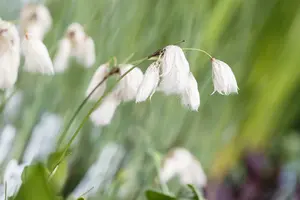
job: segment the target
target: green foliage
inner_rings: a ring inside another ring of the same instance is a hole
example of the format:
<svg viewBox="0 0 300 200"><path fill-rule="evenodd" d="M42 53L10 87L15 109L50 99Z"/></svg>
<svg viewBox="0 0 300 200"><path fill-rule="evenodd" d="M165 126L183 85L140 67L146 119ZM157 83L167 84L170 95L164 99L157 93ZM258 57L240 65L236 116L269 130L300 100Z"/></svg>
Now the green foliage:
<svg viewBox="0 0 300 200"><path fill-rule="evenodd" d="M49 156L47 166L49 171L53 173L51 177L51 181L54 183L57 188L58 191L62 188L63 184L64 184L67 177L68 167L66 159L64 159L60 162L59 162L63 153L64 152L57 152L53 153Z"/></svg>
<svg viewBox="0 0 300 200"><path fill-rule="evenodd" d="M145 194L147 198L147 200L176 200L176 198L162 193L155 191L151 190L147 190L145 193Z"/></svg>
<svg viewBox="0 0 300 200"><path fill-rule="evenodd" d="M34 164L36 165L31 165L25 168L24 171L22 175L22 182L23 182L19 191L17 195L16 196L15 200L56 200L54 199L59 200L50 184L49 185L48 178L49 174L46 168L41 164Z"/></svg>

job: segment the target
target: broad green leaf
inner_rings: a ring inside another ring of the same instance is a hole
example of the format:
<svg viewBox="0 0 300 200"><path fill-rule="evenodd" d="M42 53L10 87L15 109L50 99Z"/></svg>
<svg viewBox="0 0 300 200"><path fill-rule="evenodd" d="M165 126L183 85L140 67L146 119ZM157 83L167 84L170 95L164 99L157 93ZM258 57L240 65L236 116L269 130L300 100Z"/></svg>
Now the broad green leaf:
<svg viewBox="0 0 300 200"><path fill-rule="evenodd" d="M171 196L169 196L165 194L155 191L151 190L147 190L145 193L147 199L150 200L176 200L176 198Z"/></svg>
<svg viewBox="0 0 300 200"><path fill-rule="evenodd" d="M34 165L28 166L24 171L22 175L22 180L24 181L21 186L20 190L16 196L15 200L56 200L57 198L55 193L53 189L49 183L48 182L48 173L45 167L41 164L36 164Z"/></svg>
<svg viewBox="0 0 300 200"><path fill-rule="evenodd" d="M64 183L67 177L67 172L68 168L66 160L64 159L60 162L59 162L63 152L55 152L50 155L48 159L47 166L50 173L53 172L53 173L50 178L52 182L53 183L54 183L57 188L57 190L60 190Z"/></svg>

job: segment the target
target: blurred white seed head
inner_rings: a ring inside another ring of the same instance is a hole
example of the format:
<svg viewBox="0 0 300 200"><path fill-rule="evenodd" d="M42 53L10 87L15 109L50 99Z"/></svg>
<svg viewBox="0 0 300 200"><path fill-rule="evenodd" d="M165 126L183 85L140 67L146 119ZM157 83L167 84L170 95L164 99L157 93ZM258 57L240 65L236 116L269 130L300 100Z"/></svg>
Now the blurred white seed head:
<svg viewBox="0 0 300 200"><path fill-rule="evenodd" d="M21 176L25 166L24 164L18 165L18 164L17 160L11 160L7 165L4 172L4 178L3 182L7 184L7 196L10 197L14 196L18 191L22 183L22 181Z"/></svg>
<svg viewBox="0 0 300 200"><path fill-rule="evenodd" d="M7 126L6 124L1 134L0 139L0 153L1 151L0 158L0 166L3 162L7 157L9 153L12 148L12 146L16 133L16 128L9 124Z"/></svg>
<svg viewBox="0 0 300 200"><path fill-rule="evenodd" d="M181 184L192 184L197 186L198 187L203 187L205 186L207 182L207 178L204 172L200 163L194 157L189 151L183 148L177 148L168 153L162 164L159 174L161 181L165 183L169 181L171 179L176 176L178 176L181 182Z"/></svg>
<svg viewBox="0 0 300 200"><path fill-rule="evenodd" d="M71 194L72 197L77 198L84 193L86 193L84 197L88 198L89 197L93 197L98 192L100 188L102 188L111 182L116 173L121 162L124 157L126 152L123 146L115 143L107 143L101 151L97 159L88 170L83 178ZM86 192L93 187L91 191L87 193Z"/></svg>
<svg viewBox="0 0 300 200"><path fill-rule="evenodd" d="M101 64L94 74L86 92L86 96L88 96L96 87L100 82L102 82L106 75L108 74L109 70L109 63ZM101 98L105 91L106 87L106 79L94 92L89 99L91 100L95 100L96 101L100 98Z"/></svg>
<svg viewBox="0 0 300 200"><path fill-rule="evenodd" d="M27 146L24 152L23 161L24 163L28 163L29 165L32 161L39 160L44 161L51 153L55 151L56 145L61 128L62 127L63 119L59 116L55 114L51 113L44 113L41 118L40 122L34 127L31 137Z"/></svg>
<svg viewBox="0 0 300 200"><path fill-rule="evenodd" d="M23 40L22 45L23 53L25 58L25 62L24 69L29 72L34 73L39 73L49 75L53 75L54 73L53 65L47 49L43 42L36 38L35 37L35 36L30 33L26 34Z"/></svg>
<svg viewBox="0 0 300 200"><path fill-rule="evenodd" d="M144 75L144 77L142 83L141 82L136 98L136 103L144 101L150 96L151 97L154 93L158 85L159 81L159 66L158 62L154 62L149 66Z"/></svg>
<svg viewBox="0 0 300 200"><path fill-rule="evenodd" d="M67 29L66 33L66 37L71 41L74 46L77 45L82 44L86 37L86 35L84 29L82 25L76 22L70 24Z"/></svg>
<svg viewBox="0 0 300 200"><path fill-rule="evenodd" d="M25 36L26 32L29 32L37 38L37 39L42 40L47 32L49 31L52 25L52 18L50 13L47 7L41 4L37 4L31 3L26 5L22 8L20 16L20 20L21 36Z"/></svg>
<svg viewBox="0 0 300 200"><path fill-rule="evenodd" d="M165 46L163 56L161 60L162 64L162 78L161 82L159 86L161 92L162 90L166 95L174 94L181 94L184 89L185 89L188 82L189 73L190 69L189 64L184 54L184 53L180 47L174 45L170 45L166 47Z"/></svg>
<svg viewBox="0 0 300 200"><path fill-rule="evenodd" d="M92 67L96 60L95 49L95 45L93 39L90 37L86 37L84 43L83 55L82 64L87 68L88 68Z"/></svg>
<svg viewBox="0 0 300 200"><path fill-rule="evenodd" d="M121 102L121 101L114 93L110 93L109 95L104 98L103 99L101 105L91 114L90 118L92 122L93 122L95 126L105 126L110 124L117 108Z"/></svg>
<svg viewBox="0 0 300 200"><path fill-rule="evenodd" d="M16 81L18 76L18 71L20 63L20 40L17 29L14 25L8 22L0 20L0 89L5 89L12 88Z"/></svg>
<svg viewBox="0 0 300 200"><path fill-rule="evenodd" d="M15 122L15 121L19 116L21 110L23 99L24 96L22 91L19 90L15 91L17 89L12 88L12 89L6 91L5 94L6 98L9 99L5 104L4 115L5 120L11 123Z"/></svg>
<svg viewBox="0 0 300 200"><path fill-rule="evenodd" d="M119 99L126 102L126 101L130 101L135 99L139 88L141 83L143 80L143 72L137 67L135 67L121 79L116 88L113 92L117 95ZM123 65L119 65L120 71L120 76L124 75L125 73L133 67L133 65L129 64L121 64Z"/></svg>
<svg viewBox="0 0 300 200"><path fill-rule="evenodd" d="M74 57L78 63L82 65L87 68L88 68L92 67L95 63L96 59L95 50L95 45L93 39L85 33L85 31L82 25L78 23L73 23L68 26L68 27L66 31L65 37L62 39L59 46L60 46L54 60L54 68L60 72L63 72L68 66L70 57Z"/></svg>
<svg viewBox="0 0 300 200"><path fill-rule="evenodd" d="M198 84L195 78L191 72L189 74L189 78L187 87L186 88L181 95L181 100L182 104L194 111L198 111L198 109L200 105L200 95L198 89Z"/></svg>
<svg viewBox="0 0 300 200"><path fill-rule="evenodd" d="M69 65L69 61L71 54L71 48L72 48L70 40L66 38L63 38L59 43L59 47L57 52L54 58L54 59L53 63L55 72L63 72L67 69Z"/></svg>
<svg viewBox="0 0 300 200"><path fill-rule="evenodd" d="M238 87L236 79L230 67L224 62L214 58L212 60L212 75L214 87L214 90L212 94L213 94L217 91L219 93L223 95L228 95L232 93L238 93Z"/></svg>

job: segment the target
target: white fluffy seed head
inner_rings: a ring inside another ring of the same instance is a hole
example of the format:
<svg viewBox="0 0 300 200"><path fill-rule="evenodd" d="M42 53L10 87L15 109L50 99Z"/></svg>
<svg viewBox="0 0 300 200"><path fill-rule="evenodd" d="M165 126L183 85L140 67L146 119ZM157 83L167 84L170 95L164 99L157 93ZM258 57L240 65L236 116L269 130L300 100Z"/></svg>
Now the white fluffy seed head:
<svg viewBox="0 0 300 200"><path fill-rule="evenodd" d="M198 109L200 105L200 95L198 89L198 84L195 78L191 72L190 71L189 76L188 84L187 86L183 93L181 95L181 100L182 104L194 111L198 111Z"/></svg>
<svg viewBox="0 0 300 200"><path fill-rule="evenodd" d="M130 64L121 64L123 65L119 65L120 71L120 76L122 76L126 73L127 73L120 81L114 91L119 98L121 100L127 102L125 101L130 101L135 99L140 85L143 79L143 72L137 67L133 68L128 74L127 71L128 71L134 66Z"/></svg>
<svg viewBox="0 0 300 200"><path fill-rule="evenodd" d="M63 72L68 68L69 64L70 57L71 53L71 43L69 39L65 38L59 42L59 47L54 59L53 63L55 72Z"/></svg>
<svg viewBox="0 0 300 200"><path fill-rule="evenodd" d="M108 74L109 70L109 63L101 64L94 74L86 92L86 96L87 96L97 87L99 83L103 81L106 75ZM94 92L90 97L89 99L92 100L96 101L100 98L101 98L105 91L106 87L106 81L104 81Z"/></svg>
<svg viewBox="0 0 300 200"><path fill-rule="evenodd" d="M66 37L71 43L71 56L75 57L78 63L79 63L84 66L84 67L89 68L93 66L96 60L95 45L93 39L85 33L83 26L78 23L72 23L68 28L66 32Z"/></svg>
<svg viewBox="0 0 300 200"><path fill-rule="evenodd" d="M12 88L15 83L17 79L19 66L20 64L20 40L17 29L14 25L8 22L0 20L0 89L5 89Z"/></svg>
<svg viewBox="0 0 300 200"><path fill-rule="evenodd" d="M105 126L110 124L112 120L114 115L117 108L121 102L117 96L116 97L115 93L111 93L103 99L101 105L91 114L90 118L92 122L93 122L95 126Z"/></svg>
<svg viewBox="0 0 300 200"><path fill-rule="evenodd" d="M49 75L53 75L54 73L53 65L46 47L41 40L40 40L29 34L26 34L24 39L23 40L22 44L23 52L25 59L25 65L24 67L26 71L34 73L39 73Z"/></svg>
<svg viewBox="0 0 300 200"><path fill-rule="evenodd" d="M67 29L66 33L66 37L70 39L72 41L73 45L75 45L81 43L85 40L86 35L84 29L82 25L76 22L75 22L71 24L70 24Z"/></svg>
<svg viewBox="0 0 300 200"><path fill-rule="evenodd" d="M164 92L164 93L168 95L173 94L181 94L184 89L185 89L188 82L188 78L190 69L189 64L184 54L184 53L180 47L173 45L171 45L164 48L164 54L161 60L162 64L162 75L161 73L162 78L161 82L159 86L160 90Z"/></svg>
<svg viewBox="0 0 300 200"><path fill-rule="evenodd" d="M84 42L84 46L83 59L82 61L84 66L87 68L89 68L93 66L95 62L96 58L95 53L95 45L93 39L90 37L86 37Z"/></svg>
<svg viewBox="0 0 300 200"><path fill-rule="evenodd" d="M238 87L236 79L230 67L224 62L214 58L212 60L212 77L214 86L214 90L212 94L213 94L217 91L219 93L223 95L228 95L232 93L238 93Z"/></svg>
<svg viewBox="0 0 300 200"><path fill-rule="evenodd" d="M24 36L26 32L29 32L36 37L42 41L45 35L50 29L52 25L52 18L50 13L47 7L41 4L36 4L33 3L25 5L21 11L20 19L21 35L22 36Z"/></svg>
<svg viewBox="0 0 300 200"><path fill-rule="evenodd" d="M143 81L141 82L136 98L136 103L145 101L148 97L152 98L151 97L154 93L158 85L159 81L159 67L157 62L154 62L149 66L144 75Z"/></svg>
<svg viewBox="0 0 300 200"><path fill-rule="evenodd" d="M207 179L207 178L203 170L201 165L189 151L183 148L177 148L168 153L168 154L164 160L161 168L159 173L161 181L165 183L167 182L174 177L177 176L179 177L181 184L193 184L199 187L203 187L206 185Z"/></svg>

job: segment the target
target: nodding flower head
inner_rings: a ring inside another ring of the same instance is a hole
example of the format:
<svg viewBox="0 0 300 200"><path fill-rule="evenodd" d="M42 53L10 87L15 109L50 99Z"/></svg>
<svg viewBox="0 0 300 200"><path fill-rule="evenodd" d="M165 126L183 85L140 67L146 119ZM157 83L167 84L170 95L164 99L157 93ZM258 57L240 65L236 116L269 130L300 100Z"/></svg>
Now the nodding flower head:
<svg viewBox="0 0 300 200"><path fill-rule="evenodd" d="M78 43L83 42L86 37L86 36L83 26L80 24L75 22L75 23L70 24L68 28L67 29L66 33L66 37L70 39L72 41L76 43Z"/></svg>
<svg viewBox="0 0 300 200"><path fill-rule="evenodd" d="M52 18L48 8L41 4L37 4L31 3L32 4L28 4L22 8L20 18L20 22L21 30L22 34L25 34L26 30L27 30L33 33L37 36L38 36L40 40L43 40L44 36L50 29L52 25Z"/></svg>
<svg viewBox="0 0 300 200"><path fill-rule="evenodd" d="M93 93L90 97L90 101L91 100L97 101L100 97L101 98L105 91L106 87L106 80L104 80L107 75L108 75L109 71L109 63L101 64L94 74L86 92L86 96L90 95L93 91ZM102 83L101 84L101 85L98 84Z"/></svg>
<svg viewBox="0 0 300 200"><path fill-rule="evenodd" d="M191 72L190 72L189 76L189 80L186 88L184 92L182 93L181 98L182 104L194 111L198 111L198 109L200 105L200 95L198 89L198 84L195 78Z"/></svg>
<svg viewBox="0 0 300 200"><path fill-rule="evenodd" d="M117 86L114 91L119 98L121 100L127 102L125 101L130 101L135 99L139 88L141 83L143 79L143 72L137 67L132 66L134 65L128 64L121 64L120 66L119 64L120 72L120 76L121 76L125 75L119 82ZM131 70L130 71L130 72L127 71Z"/></svg>
<svg viewBox="0 0 300 200"><path fill-rule="evenodd" d="M212 77L214 86L214 90L212 94L213 94L217 91L219 93L223 95L228 95L232 93L238 93L238 87L236 79L230 67L224 62L214 58L212 58Z"/></svg>
<svg viewBox="0 0 300 200"><path fill-rule="evenodd" d="M144 75L144 77L142 83L141 82L136 98L136 103L144 101L149 97L151 98L151 97L154 93L155 92L159 82L159 64L158 62L154 62L149 66Z"/></svg>
<svg viewBox="0 0 300 200"><path fill-rule="evenodd" d="M178 176L181 184L185 185L188 184L192 184L200 188L204 187L205 186L207 182L207 178L205 174L199 161L196 160L196 159L187 149L183 148L175 148L168 153L166 157L163 161L163 163L159 173L161 181L165 183L167 182L175 176Z"/></svg>
<svg viewBox="0 0 300 200"><path fill-rule="evenodd" d="M19 49L19 46L20 40L18 31L15 25L11 23L6 21L0 20L0 37L5 40L12 45L14 45L18 47Z"/></svg>
<svg viewBox="0 0 300 200"><path fill-rule="evenodd" d="M25 59L25 62L24 69L29 72L36 73L46 74L49 75L53 75L54 73L53 65L51 60L47 49L43 42L37 38L36 38L30 34L26 33L25 38L22 43L22 47Z"/></svg>
<svg viewBox="0 0 300 200"><path fill-rule="evenodd" d="M159 87L161 91L168 95L171 94L181 94L184 90L185 89L188 82L188 80L190 69L189 64L184 54L184 53L180 47L173 45L171 45L164 48L163 55L161 59L161 68L162 73L161 75L162 79L160 84Z"/></svg>

